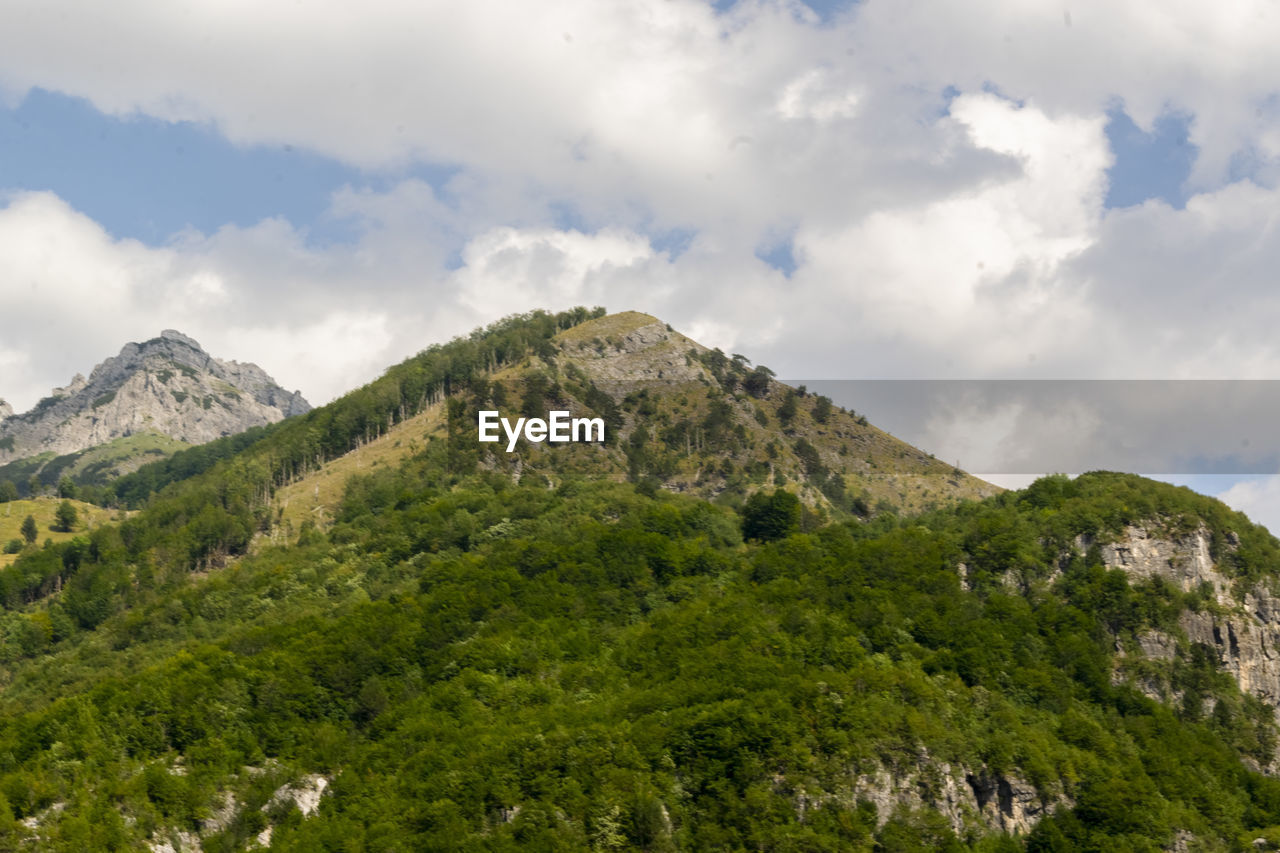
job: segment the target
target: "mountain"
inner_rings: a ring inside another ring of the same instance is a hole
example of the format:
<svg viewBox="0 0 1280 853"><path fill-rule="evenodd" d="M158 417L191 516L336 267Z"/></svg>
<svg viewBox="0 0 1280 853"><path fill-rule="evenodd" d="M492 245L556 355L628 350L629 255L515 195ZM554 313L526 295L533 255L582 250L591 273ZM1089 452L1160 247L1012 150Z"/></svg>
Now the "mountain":
<svg viewBox="0 0 1280 853"><path fill-rule="evenodd" d="M983 486L747 362L699 347L653 318L578 310L517 316L421 353L331 404L277 424L181 451L116 481L111 499L136 509L100 515L47 543L23 543L0 577L0 848L43 850L708 850L1280 850L1278 540L1223 504L1182 488L1118 473L1045 477L1023 490L977 496ZM603 417L612 437L585 445L520 442L512 454L477 440L476 411L545 412L552 406ZM18 517L53 500L0 503Z"/></svg>
<svg viewBox="0 0 1280 853"><path fill-rule="evenodd" d="M648 314L626 312L594 317L555 334L523 356L490 366L480 381L468 377L450 414L441 399L418 414L361 437L360 453L334 459L279 488L275 503L292 531L305 519L331 518L346 478L370 463L395 464L426 442L446 438L459 453L455 465L464 461L513 477L555 483L566 478L640 482L650 487L736 504L758 489L785 486L795 491L808 509L837 516L867 516L886 510L911 512L998 493L999 489L879 430L863 416L831 404L830 400L776 382L768 369L703 346ZM605 443L586 446L521 443L516 453L508 453L504 441L481 446L475 440L479 410L496 410L513 416L558 410L603 417L609 423Z"/></svg>
<svg viewBox="0 0 1280 853"><path fill-rule="evenodd" d="M29 412L9 415L0 420L0 465L39 456L41 464L53 459L138 436L162 437L170 441L149 440L149 446L171 453L174 443L200 444L311 410L298 392L288 393L258 366L213 358L194 340L171 329L150 341L126 344L118 355L99 364L86 379L78 374L67 387L55 389Z"/></svg>

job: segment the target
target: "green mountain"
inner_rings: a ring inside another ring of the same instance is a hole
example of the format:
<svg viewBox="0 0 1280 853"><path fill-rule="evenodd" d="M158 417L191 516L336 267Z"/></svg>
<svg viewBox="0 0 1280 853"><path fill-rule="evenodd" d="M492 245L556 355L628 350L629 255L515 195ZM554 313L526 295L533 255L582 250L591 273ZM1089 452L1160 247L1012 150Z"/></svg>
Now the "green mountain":
<svg viewBox="0 0 1280 853"><path fill-rule="evenodd" d="M702 346L647 314L627 312L579 321L518 353L501 348L477 354L478 369L462 378L440 380L451 388L451 408L435 397L403 412L396 408L356 437L355 452L336 457L327 451L322 465L309 464L275 491L274 502L289 536L306 520L332 519L347 478L369 465L395 465L427 443L444 439L451 447L450 466L507 473L512 479L557 484L565 478L637 482L643 487L700 496L735 507L760 488L785 487L794 491L815 517L871 516L878 510L915 511L997 493L998 489L882 432L861 416L832 405L830 400L777 383L768 369ZM507 453L507 439L485 444L477 442L479 411L497 411L511 417L544 415L556 409L607 421L605 441L587 446L519 443L518 452ZM361 393L398 400L405 396L389 384L374 383ZM453 344L452 348L486 346L478 341Z"/></svg>
<svg viewBox="0 0 1280 853"><path fill-rule="evenodd" d="M1273 596L1280 542L1216 501L1138 477L1104 473L1043 479L1026 490L972 499L983 486L734 358L706 351L645 317L578 311L518 317L421 354L333 404L246 436L183 451L113 483L113 498L136 508L129 517L26 552L0 574L0 848L44 850L706 850L1050 850L1273 849L1280 845L1280 784L1275 756L1280 612ZM596 445L522 445L514 455L475 440L475 411L563 407L604 418L613 436Z"/></svg>

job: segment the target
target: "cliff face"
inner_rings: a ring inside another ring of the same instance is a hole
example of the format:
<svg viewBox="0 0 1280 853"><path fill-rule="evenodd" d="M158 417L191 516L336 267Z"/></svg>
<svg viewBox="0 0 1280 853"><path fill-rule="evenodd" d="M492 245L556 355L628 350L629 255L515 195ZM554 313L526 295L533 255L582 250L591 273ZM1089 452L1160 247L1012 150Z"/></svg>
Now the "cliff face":
<svg viewBox="0 0 1280 853"><path fill-rule="evenodd" d="M0 410L0 464L42 453L68 454L143 431L155 431L194 445L309 411L310 407L299 393L286 391L258 366L213 358L193 339L172 330L144 343L128 343L119 354L97 366L87 380L78 374L67 387L55 389L30 412L5 417L7 406Z"/></svg>
<svg viewBox="0 0 1280 853"><path fill-rule="evenodd" d="M1210 554L1211 533L1203 526L1183 535L1170 535L1150 526L1129 526L1116 542L1100 545L1103 562L1110 568L1119 568L1135 578L1161 577L1186 592L1204 589L1209 593L1210 607L1182 612L1178 624L1184 638L1157 631L1148 632L1138 639L1144 656L1158 660L1172 660L1181 642L1204 645L1212 650L1221 668L1235 677L1242 691L1256 696L1280 712L1280 600L1263 584L1255 584L1244 590L1242 596L1233 595L1233 581L1219 571ZM1145 684L1143 690L1164 699L1158 685ZM1227 548L1234 547L1234 537L1229 535Z"/></svg>
<svg viewBox="0 0 1280 853"><path fill-rule="evenodd" d="M944 763L934 764L925 758L914 772L896 771L883 767L857 778L847 807L852 807L858 799L875 803L877 827L881 827L897 813L922 810L936 812L945 817L954 832L960 835L972 830L1026 834L1046 815L1071 804L1070 800L1060 795L1048 801L1043 800L1033 786L1019 778L990 773L986 770L971 771ZM820 800L807 800L802 796L798 798L798 811L802 817L807 807L822 804Z"/></svg>

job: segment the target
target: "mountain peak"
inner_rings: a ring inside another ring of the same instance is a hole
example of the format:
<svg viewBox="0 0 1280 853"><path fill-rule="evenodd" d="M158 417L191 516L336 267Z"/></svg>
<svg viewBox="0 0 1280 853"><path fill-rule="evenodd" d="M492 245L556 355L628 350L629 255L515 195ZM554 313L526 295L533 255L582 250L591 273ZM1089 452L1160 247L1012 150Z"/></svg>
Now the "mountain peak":
<svg viewBox="0 0 1280 853"><path fill-rule="evenodd" d="M199 351L204 352L200 344L192 338L179 331L171 329L166 329L161 332L160 339L181 343Z"/></svg>
<svg viewBox="0 0 1280 853"><path fill-rule="evenodd" d="M68 454L143 432L159 433L186 443L198 444L311 410L299 392L288 392L256 364L220 360L207 353L196 340L177 330L166 329L158 337L139 343L127 343L117 355L95 366L88 379L78 373L66 387L56 388L30 411L15 416L6 404L0 411L0 463L44 453Z"/></svg>

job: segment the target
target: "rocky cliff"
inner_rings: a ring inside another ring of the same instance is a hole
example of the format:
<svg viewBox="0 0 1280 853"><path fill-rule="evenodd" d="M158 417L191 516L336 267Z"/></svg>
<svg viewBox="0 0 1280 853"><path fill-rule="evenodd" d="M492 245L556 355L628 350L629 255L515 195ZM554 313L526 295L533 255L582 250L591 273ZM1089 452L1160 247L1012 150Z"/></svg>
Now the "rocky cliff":
<svg viewBox="0 0 1280 853"><path fill-rule="evenodd" d="M153 340L125 345L120 354L99 364L86 379L78 374L67 387L55 389L29 412L13 415L7 405L0 405L0 464L48 452L64 455L144 431L157 432L188 443L198 444L308 411L311 407L298 393L285 391L258 365L219 360L206 353L195 340L169 329Z"/></svg>
<svg viewBox="0 0 1280 853"><path fill-rule="evenodd" d="M1235 678L1242 691L1261 699L1280 714L1280 601L1264 583L1238 584L1220 570L1211 556L1211 532L1203 525L1189 532L1171 533L1154 524L1127 527L1115 541L1099 545L1102 560L1108 567L1122 569L1134 579L1160 577L1185 592L1200 592L1205 602L1199 609L1182 611L1176 632L1148 631L1138 638L1141 652L1146 659L1167 661L1186 654L1193 645L1202 644L1212 652L1221 668ZM1149 678L1138 681L1138 686L1150 696L1166 700L1177 698L1169 685ZM1233 534L1227 534L1226 548L1234 548L1238 542ZM1087 547L1093 543L1081 540L1078 544Z"/></svg>

